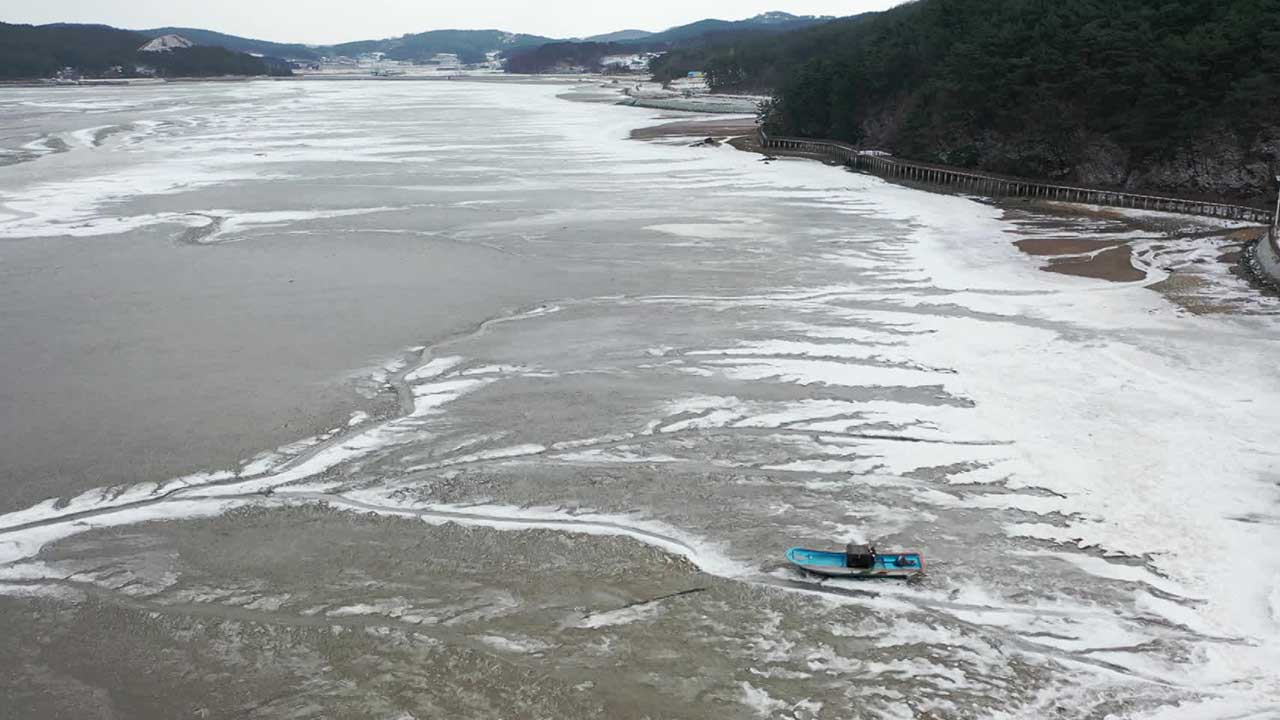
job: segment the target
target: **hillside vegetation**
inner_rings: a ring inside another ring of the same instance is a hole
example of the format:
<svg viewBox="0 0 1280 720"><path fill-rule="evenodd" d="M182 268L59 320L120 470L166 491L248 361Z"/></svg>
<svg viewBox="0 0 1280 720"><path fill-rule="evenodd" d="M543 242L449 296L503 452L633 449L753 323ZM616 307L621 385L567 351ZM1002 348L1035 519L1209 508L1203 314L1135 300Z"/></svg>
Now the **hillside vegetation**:
<svg viewBox="0 0 1280 720"><path fill-rule="evenodd" d="M568 41L547 43L533 47L516 50L506 55L505 72L521 74L535 74L549 72L568 67L582 67L594 70L599 70L603 58L612 55L626 55L648 49L647 44L639 46L614 42L581 42Z"/></svg>
<svg viewBox="0 0 1280 720"><path fill-rule="evenodd" d="M730 33L719 32L708 36L700 43L686 44L662 55L650 65L655 80L664 82L684 76L691 71L703 71L715 90L768 92L781 85L798 66L815 57L824 57L847 41L851 28L875 15L864 14L782 32L756 31L745 29Z"/></svg>
<svg viewBox="0 0 1280 720"><path fill-rule="evenodd" d="M53 25L37 26L0 23L0 79L9 80L49 78L65 67L74 68L90 77L112 74L112 67L121 67L120 76L133 76L138 65L149 66L162 76L181 77L288 74L290 70L273 62L217 47L196 47L176 49L169 52L142 53L137 50L151 38L138 33L95 25Z"/></svg>
<svg viewBox="0 0 1280 720"><path fill-rule="evenodd" d="M18 79L51 77L58 71L67 66L81 68L88 72L106 72L110 67L134 62L139 47L149 39L135 33L101 26L36 26L0 23L0 79Z"/></svg>
<svg viewBox="0 0 1280 720"><path fill-rule="evenodd" d="M778 133L831 138L883 147L907 157L1004 172L1126 187L1170 190L1220 196L1258 197L1270 192L1280 148L1280 0L921 0L883 13L855 17L763 41L750 38L668 56L656 70L669 77L700 64L717 90L774 89L775 99L766 116L767 126Z"/></svg>

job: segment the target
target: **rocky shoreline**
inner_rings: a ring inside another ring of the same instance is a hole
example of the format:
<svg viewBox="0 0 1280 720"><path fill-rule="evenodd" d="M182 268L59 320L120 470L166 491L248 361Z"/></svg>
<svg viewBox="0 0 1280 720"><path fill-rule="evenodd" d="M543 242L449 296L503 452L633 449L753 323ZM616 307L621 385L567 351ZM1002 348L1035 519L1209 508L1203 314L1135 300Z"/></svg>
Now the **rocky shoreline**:
<svg viewBox="0 0 1280 720"><path fill-rule="evenodd" d="M1245 250L1243 258L1244 265L1255 279L1269 289L1280 293L1280 253L1277 249L1277 239L1273 233L1265 236L1250 244Z"/></svg>

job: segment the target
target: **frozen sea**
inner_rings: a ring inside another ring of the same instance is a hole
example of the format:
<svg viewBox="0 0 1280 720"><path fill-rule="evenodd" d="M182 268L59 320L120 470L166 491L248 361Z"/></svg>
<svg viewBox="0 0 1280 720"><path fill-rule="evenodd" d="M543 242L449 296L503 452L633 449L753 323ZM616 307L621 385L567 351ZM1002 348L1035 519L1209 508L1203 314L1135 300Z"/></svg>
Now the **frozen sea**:
<svg viewBox="0 0 1280 720"><path fill-rule="evenodd" d="M1199 270L1198 291L1223 300L1217 313L1194 312L1148 287L1182 264L1208 269L1230 230L1186 217L1162 236L1118 226L1118 221L922 192L802 159L767 162L727 146L690 148L688 139L628 140L631 129L664 121L658 112L585 101L600 90L555 83L331 81L0 90L0 718L285 718L1280 718L1280 312L1230 271ZM815 581L781 562L788 546L835 547L851 539L924 551L929 573L913 582ZM1132 241L1145 281L1120 283L1045 272L1013 242L1038 237L1093 239L1103 234Z"/></svg>

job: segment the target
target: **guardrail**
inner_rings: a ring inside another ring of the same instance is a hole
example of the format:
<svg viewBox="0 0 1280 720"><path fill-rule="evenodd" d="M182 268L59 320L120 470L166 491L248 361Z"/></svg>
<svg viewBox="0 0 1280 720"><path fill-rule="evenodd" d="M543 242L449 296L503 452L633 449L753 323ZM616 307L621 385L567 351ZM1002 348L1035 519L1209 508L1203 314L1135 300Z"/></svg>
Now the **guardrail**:
<svg viewBox="0 0 1280 720"><path fill-rule="evenodd" d="M843 162L854 168L884 177L949 186L991 196L1023 197L1199 215L1237 220L1274 226L1280 219L1267 210L1253 207L1078 186L1050 184L1030 180L948 168L896 159L885 153L865 150L840 142L787 137L773 137L760 130L760 141L764 148L819 155Z"/></svg>

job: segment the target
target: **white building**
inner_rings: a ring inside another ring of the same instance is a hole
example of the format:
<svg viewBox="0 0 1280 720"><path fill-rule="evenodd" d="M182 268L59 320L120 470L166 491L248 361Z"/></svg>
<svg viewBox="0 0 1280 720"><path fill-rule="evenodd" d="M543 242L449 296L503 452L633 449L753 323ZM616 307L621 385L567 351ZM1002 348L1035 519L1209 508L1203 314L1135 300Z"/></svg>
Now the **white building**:
<svg viewBox="0 0 1280 720"><path fill-rule="evenodd" d="M435 66L442 70L449 70L453 71L460 70L462 66L458 55L447 53L438 53L423 64Z"/></svg>
<svg viewBox="0 0 1280 720"><path fill-rule="evenodd" d="M613 67L620 66L625 69L632 72L645 72L649 69L650 61L658 55L655 53L640 53L642 54L618 55L604 56L601 60L601 66L607 69Z"/></svg>

